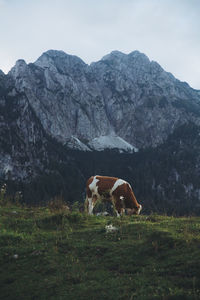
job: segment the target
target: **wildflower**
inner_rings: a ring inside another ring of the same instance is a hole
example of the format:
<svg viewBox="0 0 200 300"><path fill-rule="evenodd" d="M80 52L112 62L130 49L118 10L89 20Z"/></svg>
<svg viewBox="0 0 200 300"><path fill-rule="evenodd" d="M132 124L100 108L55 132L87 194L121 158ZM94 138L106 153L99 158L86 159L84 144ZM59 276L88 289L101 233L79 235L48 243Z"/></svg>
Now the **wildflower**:
<svg viewBox="0 0 200 300"><path fill-rule="evenodd" d="M108 216L110 214L106 211L104 212L100 212L95 215L97 216Z"/></svg>
<svg viewBox="0 0 200 300"><path fill-rule="evenodd" d="M112 224L105 226L106 232L107 233L112 233L118 231L118 228L113 226Z"/></svg>
<svg viewBox="0 0 200 300"><path fill-rule="evenodd" d="M5 182L0 189L0 203L4 203L5 199L5 193L6 195L7 186Z"/></svg>
<svg viewBox="0 0 200 300"><path fill-rule="evenodd" d="M22 200L23 196L22 192L20 191L16 191L15 195L15 199L14 197L16 203L18 203Z"/></svg>
<svg viewBox="0 0 200 300"><path fill-rule="evenodd" d="M5 195L7 187L6 183L4 183L1 188L1 194L4 195Z"/></svg>

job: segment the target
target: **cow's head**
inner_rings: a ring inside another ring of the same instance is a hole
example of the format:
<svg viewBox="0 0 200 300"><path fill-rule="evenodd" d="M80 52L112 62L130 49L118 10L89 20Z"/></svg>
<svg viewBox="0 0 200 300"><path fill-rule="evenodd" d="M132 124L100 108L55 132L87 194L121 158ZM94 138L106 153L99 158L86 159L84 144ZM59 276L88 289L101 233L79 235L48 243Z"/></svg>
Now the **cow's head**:
<svg viewBox="0 0 200 300"><path fill-rule="evenodd" d="M128 209L127 210L127 214L129 215L133 215L134 214L139 215L142 209L142 205L138 205L140 206L138 208Z"/></svg>

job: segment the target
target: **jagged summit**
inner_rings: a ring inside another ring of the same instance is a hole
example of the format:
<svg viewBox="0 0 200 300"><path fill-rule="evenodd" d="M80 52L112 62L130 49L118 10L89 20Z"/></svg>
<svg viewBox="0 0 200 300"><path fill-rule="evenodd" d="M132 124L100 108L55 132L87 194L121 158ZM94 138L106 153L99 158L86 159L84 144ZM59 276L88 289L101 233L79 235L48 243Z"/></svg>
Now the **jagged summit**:
<svg viewBox="0 0 200 300"><path fill-rule="evenodd" d="M102 61L112 59L116 59L114 58L120 59L126 56L126 54L124 54L124 53L117 50L115 50L110 53L102 57L101 61L102 59Z"/></svg>
<svg viewBox="0 0 200 300"><path fill-rule="evenodd" d="M23 59L18 59L15 64L15 65L11 70L14 68L23 68L27 66L26 61Z"/></svg>
<svg viewBox="0 0 200 300"><path fill-rule="evenodd" d="M63 51L57 50L49 50L45 52L36 60L35 65L37 65L41 67L47 67L49 63L50 64L54 63L56 65L62 66L60 65L71 67L74 65L85 65L85 63L77 56L68 54Z"/></svg>
<svg viewBox="0 0 200 300"><path fill-rule="evenodd" d="M163 206L164 201L171 201L170 208L177 202L177 207L184 206L188 212L188 202L195 212L200 206L200 187L198 182L200 166L200 91L195 90L165 71L158 63L149 60L146 55L136 51L127 54L117 51L112 52L99 61L89 65L85 64L80 58L67 54L62 51L50 50L41 55L35 63L26 64L25 60L18 60L7 76L0 73L0 179L6 180L27 181L34 181L29 195L38 190L35 178L38 174L42 176L37 179L41 190L41 200L55 198L54 182L56 183L57 195L61 195L63 190L67 194L66 201L75 201L82 198L81 194L75 190L82 185L87 177L99 170L106 174L129 176L140 189L141 196L145 190L146 203ZM116 152L125 152L120 158ZM43 175L50 176L48 182ZM108 150L103 153L95 153L103 150ZM132 153L139 150L139 155ZM38 191L34 198L38 199Z"/></svg>
<svg viewBox="0 0 200 300"><path fill-rule="evenodd" d="M148 57L148 56L141 52L137 50L135 50L126 55L129 57L134 58L141 58L146 60L146 62L150 62L149 58Z"/></svg>
<svg viewBox="0 0 200 300"><path fill-rule="evenodd" d="M16 62L15 66L12 68L11 69L8 73L9 74L14 78L15 78L15 79L21 75L22 76L27 68L27 65L24 59L18 59Z"/></svg>
<svg viewBox="0 0 200 300"><path fill-rule="evenodd" d="M79 57L74 55L68 54L61 50L50 50L46 51L35 61L40 60L45 56L46 56L52 59L60 58L67 59L78 59L76 60L82 61Z"/></svg>
<svg viewBox="0 0 200 300"><path fill-rule="evenodd" d="M165 72L159 64L150 60L146 55L136 50L128 54L117 51L113 51L97 62L88 65L76 56L67 54L63 51L53 50L48 50L41 55L34 64L27 64L22 60L18 61L10 73L15 81L15 88L17 92L24 92L30 104L45 130L53 137L65 144L73 136L87 145L96 138L107 136L111 132L136 148L155 147L163 142L174 129L183 124L190 121L199 124L200 106L200 97L198 92L176 79L169 73Z"/></svg>
<svg viewBox="0 0 200 300"><path fill-rule="evenodd" d="M103 57L100 61L99 61L95 63L99 63L109 61L113 63L113 65L117 65L116 66L123 63L128 64L131 66L133 64L140 64L145 65L143 64L149 65L151 62L148 57L144 54L136 50L128 54L115 50L108 54Z"/></svg>
<svg viewBox="0 0 200 300"><path fill-rule="evenodd" d="M61 56L67 56L69 55L62 50L57 50L51 49L46 51L41 55L45 54L48 55L52 57Z"/></svg>
<svg viewBox="0 0 200 300"><path fill-rule="evenodd" d="M101 60L106 60L116 58L120 59L120 58L122 59L126 57L137 58L139 57L146 58L146 60L149 62L150 61L148 57L143 53L137 50L135 50L131 52L128 54L126 54L120 51L116 50L113 51L108 54L104 56L103 57Z"/></svg>
<svg viewBox="0 0 200 300"><path fill-rule="evenodd" d="M26 61L23 59L18 59L16 62L16 64L20 65L24 65L25 64L26 66Z"/></svg>

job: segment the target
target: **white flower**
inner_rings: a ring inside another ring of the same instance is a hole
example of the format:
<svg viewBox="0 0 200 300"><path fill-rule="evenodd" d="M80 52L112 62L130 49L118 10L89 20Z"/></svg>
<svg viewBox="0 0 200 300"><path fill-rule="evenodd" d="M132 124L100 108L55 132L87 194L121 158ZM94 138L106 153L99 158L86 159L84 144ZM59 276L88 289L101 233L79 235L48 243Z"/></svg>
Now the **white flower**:
<svg viewBox="0 0 200 300"><path fill-rule="evenodd" d="M106 212L100 212L95 215L99 216L108 216L109 214L109 213L105 211Z"/></svg>
<svg viewBox="0 0 200 300"><path fill-rule="evenodd" d="M105 227L106 231L106 233L112 233L118 231L118 228L113 226L111 223L110 225L106 225Z"/></svg>

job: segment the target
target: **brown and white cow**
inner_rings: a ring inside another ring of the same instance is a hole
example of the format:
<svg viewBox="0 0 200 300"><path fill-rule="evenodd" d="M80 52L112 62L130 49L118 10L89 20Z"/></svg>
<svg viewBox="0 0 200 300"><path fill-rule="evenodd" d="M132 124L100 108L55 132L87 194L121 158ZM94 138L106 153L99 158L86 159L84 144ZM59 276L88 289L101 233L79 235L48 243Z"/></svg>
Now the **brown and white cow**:
<svg viewBox="0 0 200 300"><path fill-rule="evenodd" d="M132 215L133 214L139 214L142 208L142 207L137 201L134 194L132 189L129 183L121 179L113 177L101 176L96 175L89 178L86 185L86 202L85 202L88 214L93 214L93 209L98 200L103 201L107 201L112 202L118 217L119 216L122 215L126 210L128 214Z"/></svg>

